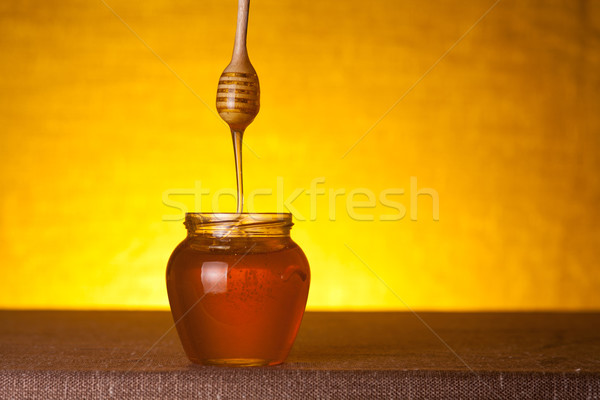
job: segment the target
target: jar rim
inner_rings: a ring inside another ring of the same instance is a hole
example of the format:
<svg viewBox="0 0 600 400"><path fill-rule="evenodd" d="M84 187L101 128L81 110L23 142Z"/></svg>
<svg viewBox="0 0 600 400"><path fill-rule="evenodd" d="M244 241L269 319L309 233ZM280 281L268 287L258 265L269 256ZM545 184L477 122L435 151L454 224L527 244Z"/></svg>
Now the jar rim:
<svg viewBox="0 0 600 400"><path fill-rule="evenodd" d="M240 213L234 212L205 213L201 212L189 212L185 214L186 218L189 216L191 218L200 218L213 221L239 219L250 218L259 221L281 221L292 220L292 213L266 212Z"/></svg>
<svg viewBox="0 0 600 400"><path fill-rule="evenodd" d="M293 225L291 213L186 213L185 218L185 225L190 235L206 234L219 237L228 236L289 236L289 231Z"/></svg>

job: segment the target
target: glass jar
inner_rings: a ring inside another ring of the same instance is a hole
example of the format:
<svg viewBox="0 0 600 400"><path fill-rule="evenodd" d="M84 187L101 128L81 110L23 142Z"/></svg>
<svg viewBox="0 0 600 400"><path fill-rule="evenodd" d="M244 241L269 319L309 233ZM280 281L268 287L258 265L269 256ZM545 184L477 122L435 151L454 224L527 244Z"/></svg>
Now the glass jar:
<svg viewBox="0 0 600 400"><path fill-rule="evenodd" d="M187 213L185 223L188 235L173 252L169 260L166 273L167 289L172 313L182 345L189 359L196 363L216 365L254 366L279 364L285 360L295 339L305 309L310 281L309 264L302 250L290 237L293 217L288 213L229 214L225 213L215 214Z"/></svg>

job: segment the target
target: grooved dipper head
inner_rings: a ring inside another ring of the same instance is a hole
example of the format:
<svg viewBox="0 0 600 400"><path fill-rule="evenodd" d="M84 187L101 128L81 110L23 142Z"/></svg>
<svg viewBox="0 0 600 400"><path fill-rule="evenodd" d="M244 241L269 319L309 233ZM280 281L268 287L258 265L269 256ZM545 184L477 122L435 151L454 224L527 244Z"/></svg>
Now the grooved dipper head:
<svg viewBox="0 0 600 400"><path fill-rule="evenodd" d="M216 106L219 114L224 121L229 125L232 130L243 132L248 125L253 121L258 113L260 106L260 90L258 77L253 67L249 64L249 68L235 68L230 65L225 70L220 77L217 92Z"/></svg>

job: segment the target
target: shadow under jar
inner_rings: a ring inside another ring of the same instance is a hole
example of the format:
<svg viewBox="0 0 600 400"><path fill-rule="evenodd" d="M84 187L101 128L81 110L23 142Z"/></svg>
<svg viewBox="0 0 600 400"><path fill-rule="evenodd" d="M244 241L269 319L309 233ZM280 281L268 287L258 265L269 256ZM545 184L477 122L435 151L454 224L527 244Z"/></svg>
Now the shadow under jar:
<svg viewBox="0 0 600 400"><path fill-rule="evenodd" d="M185 223L188 235L173 252L169 260L166 273L167 289L172 313L182 345L189 359L196 363L215 365L248 366L275 365L283 362L289 353L299 328L306 305L310 281L309 264L302 250L290 237L293 217L288 213L230 214L213 214L187 213Z"/></svg>

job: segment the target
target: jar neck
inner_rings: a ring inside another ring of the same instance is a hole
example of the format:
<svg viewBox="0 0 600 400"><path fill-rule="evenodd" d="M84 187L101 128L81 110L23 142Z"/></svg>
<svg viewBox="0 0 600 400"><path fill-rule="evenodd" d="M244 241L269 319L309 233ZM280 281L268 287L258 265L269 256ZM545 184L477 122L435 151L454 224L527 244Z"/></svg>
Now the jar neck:
<svg viewBox="0 0 600 400"><path fill-rule="evenodd" d="M290 237L290 230L293 225L291 213L256 213L252 214L244 213L186 213L185 224L189 237L229 238L280 237Z"/></svg>

